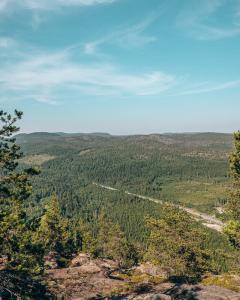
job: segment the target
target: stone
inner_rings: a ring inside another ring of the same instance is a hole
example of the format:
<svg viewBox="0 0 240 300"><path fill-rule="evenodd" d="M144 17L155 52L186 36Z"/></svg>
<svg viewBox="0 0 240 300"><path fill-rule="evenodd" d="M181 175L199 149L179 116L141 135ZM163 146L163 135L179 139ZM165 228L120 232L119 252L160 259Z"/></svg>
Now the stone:
<svg viewBox="0 0 240 300"><path fill-rule="evenodd" d="M135 297L134 297L130 299L137 300L170 300L172 299L171 296L170 296L163 294L154 294L150 293L152 294L147 294L139 295Z"/></svg>
<svg viewBox="0 0 240 300"><path fill-rule="evenodd" d="M80 253L74 258L73 258L70 264L70 267L76 267L81 266L90 262L90 255L84 253Z"/></svg>
<svg viewBox="0 0 240 300"><path fill-rule="evenodd" d="M162 276L167 278L171 275L172 271L170 268L165 268L158 266L156 266L150 263L151 262L147 262L142 264L141 264L134 269L134 271L135 273L146 274L153 276Z"/></svg>

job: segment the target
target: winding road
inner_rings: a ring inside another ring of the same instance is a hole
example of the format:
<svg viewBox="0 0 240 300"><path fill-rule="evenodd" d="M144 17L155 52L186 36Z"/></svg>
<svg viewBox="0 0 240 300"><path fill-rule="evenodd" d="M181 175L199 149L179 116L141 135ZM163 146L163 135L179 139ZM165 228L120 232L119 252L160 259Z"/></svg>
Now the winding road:
<svg viewBox="0 0 240 300"><path fill-rule="evenodd" d="M213 216L203 213L202 213L191 208L188 208L183 206L175 205L180 209L185 211L193 216L196 220L200 221L203 225L207 227L215 230L219 232L223 232L224 223ZM125 194L130 195L136 197L140 199L152 201L153 202L162 204L163 202L162 200L150 197L132 193L128 191L124 191ZM93 185L111 191L120 192L120 189L117 189L110 186L104 185L94 182L93 181Z"/></svg>

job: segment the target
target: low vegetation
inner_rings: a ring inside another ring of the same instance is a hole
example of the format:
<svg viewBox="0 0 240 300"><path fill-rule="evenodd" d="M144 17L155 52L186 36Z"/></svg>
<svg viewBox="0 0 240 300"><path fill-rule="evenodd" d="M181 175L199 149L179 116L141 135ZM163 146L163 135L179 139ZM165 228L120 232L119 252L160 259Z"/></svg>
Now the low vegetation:
<svg viewBox="0 0 240 300"><path fill-rule="evenodd" d="M205 285L213 285L229 289L236 292L240 292L240 277L233 274L223 274L221 275L211 275L203 279L202 282Z"/></svg>
<svg viewBox="0 0 240 300"><path fill-rule="evenodd" d="M55 158L55 156L47 154L36 154L34 155L29 155L22 158L18 161L21 163L29 165L40 166L46 162Z"/></svg>

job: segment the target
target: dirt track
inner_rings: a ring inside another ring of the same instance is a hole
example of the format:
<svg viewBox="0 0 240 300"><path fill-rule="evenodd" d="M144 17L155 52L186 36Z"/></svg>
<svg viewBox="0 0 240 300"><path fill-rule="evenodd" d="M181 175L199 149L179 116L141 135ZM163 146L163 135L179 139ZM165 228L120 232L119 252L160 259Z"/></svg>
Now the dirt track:
<svg viewBox="0 0 240 300"><path fill-rule="evenodd" d="M193 216L196 220L201 221L203 225L207 227L215 230L219 232L222 232L224 225L225 224L213 216L203 213L200 212L193 209L182 206L177 206L181 209L187 212ZM127 191L124 191L125 194L133 196L142 199L151 201L157 203L163 203L162 200L150 197L132 193ZM99 187L105 189L112 191L120 192L120 190L112 187L93 182L94 185Z"/></svg>

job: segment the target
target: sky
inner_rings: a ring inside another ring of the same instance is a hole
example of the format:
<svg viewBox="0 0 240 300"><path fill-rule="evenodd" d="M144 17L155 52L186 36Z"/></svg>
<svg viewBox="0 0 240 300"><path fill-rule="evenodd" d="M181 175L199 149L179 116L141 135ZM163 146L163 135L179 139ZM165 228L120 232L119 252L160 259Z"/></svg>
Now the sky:
<svg viewBox="0 0 240 300"><path fill-rule="evenodd" d="M240 129L240 0L45 0L0 0L0 109L11 112L16 108L24 112L24 117L20 124L22 132L46 131L57 132L107 132L113 134L124 134L176 132L230 132Z"/></svg>

